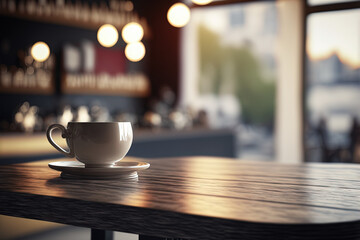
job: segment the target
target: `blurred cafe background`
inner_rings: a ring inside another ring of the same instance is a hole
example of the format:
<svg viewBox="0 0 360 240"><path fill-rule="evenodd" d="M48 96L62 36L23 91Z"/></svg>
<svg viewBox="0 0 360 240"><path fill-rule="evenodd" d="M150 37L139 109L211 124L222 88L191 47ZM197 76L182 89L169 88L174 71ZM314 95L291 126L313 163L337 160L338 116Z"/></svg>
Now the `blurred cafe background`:
<svg viewBox="0 0 360 240"><path fill-rule="evenodd" d="M70 121L131 121L135 132L134 143L128 155L149 158L199 155L229 157L240 160L273 161L288 163L313 162L360 162L360 2L352 0L187 0L183 1L169 0L0 0L0 164L5 164L61 157L48 143L44 132L50 124L57 123L65 125ZM57 140L66 145L58 133Z"/></svg>

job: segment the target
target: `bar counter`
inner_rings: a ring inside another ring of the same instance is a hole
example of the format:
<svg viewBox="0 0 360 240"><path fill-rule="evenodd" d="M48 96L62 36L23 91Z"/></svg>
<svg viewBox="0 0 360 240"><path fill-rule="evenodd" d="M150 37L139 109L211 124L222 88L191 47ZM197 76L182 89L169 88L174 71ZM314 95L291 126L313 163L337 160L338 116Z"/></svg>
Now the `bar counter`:
<svg viewBox="0 0 360 240"><path fill-rule="evenodd" d="M231 157L236 157L236 148L237 140L235 131L231 129L218 129L218 130L202 128L177 131L175 130L134 130L134 141L128 155L138 157L167 157L188 156L201 155ZM57 157L63 156L53 148L48 142L45 133L36 133L32 134L18 133L6 134L2 133L0 136L0 164L23 162L27 159L29 161ZM60 132L54 132L54 140L59 143L61 147L66 147L65 139L61 138Z"/></svg>

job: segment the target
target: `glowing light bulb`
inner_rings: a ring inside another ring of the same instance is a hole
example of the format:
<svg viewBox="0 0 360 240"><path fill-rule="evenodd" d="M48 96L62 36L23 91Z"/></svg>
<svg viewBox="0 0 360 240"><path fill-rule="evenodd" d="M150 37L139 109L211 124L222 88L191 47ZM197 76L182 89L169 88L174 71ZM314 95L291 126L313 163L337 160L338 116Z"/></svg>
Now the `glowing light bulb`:
<svg viewBox="0 0 360 240"><path fill-rule="evenodd" d="M100 44L105 47L111 47L113 46L117 43L118 39L118 32L116 28L113 25L109 24L103 24L99 29L97 33L97 38Z"/></svg>
<svg viewBox="0 0 360 240"><path fill-rule="evenodd" d="M185 4L181 3L174 3L176 4L172 5L168 11L167 16L167 18L170 24L175 27L182 27L186 25L189 22L190 18L190 11L188 7Z"/></svg>
<svg viewBox="0 0 360 240"><path fill-rule="evenodd" d="M44 42L43 42L39 41L41 42L36 42L31 48L31 54L34 59L39 62L43 62L43 61L47 60L50 54L50 50L48 45Z"/></svg>
<svg viewBox="0 0 360 240"><path fill-rule="evenodd" d="M127 58L128 59L133 62L137 62L141 60L145 55L145 47L142 42L136 42L132 43L129 43L125 48L125 55Z"/></svg>
<svg viewBox="0 0 360 240"><path fill-rule="evenodd" d="M213 1L211 0L192 0L192 2L198 5L205 5L210 3L211 2Z"/></svg>
<svg viewBox="0 0 360 240"><path fill-rule="evenodd" d="M122 30L122 36L123 40L127 43L138 42L143 38L144 32L144 31L141 25L135 22L131 22L127 24L126 24Z"/></svg>

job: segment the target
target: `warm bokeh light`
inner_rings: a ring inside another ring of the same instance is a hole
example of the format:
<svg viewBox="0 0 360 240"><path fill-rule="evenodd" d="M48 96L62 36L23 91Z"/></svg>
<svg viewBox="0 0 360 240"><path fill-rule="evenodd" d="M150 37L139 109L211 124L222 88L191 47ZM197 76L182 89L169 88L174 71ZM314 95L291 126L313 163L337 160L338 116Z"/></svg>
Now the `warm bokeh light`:
<svg viewBox="0 0 360 240"><path fill-rule="evenodd" d="M168 11L167 16L167 18L170 24L175 27L182 27L186 25L189 22L190 18L190 11L188 7L185 4L181 3L174 3L176 4L172 5Z"/></svg>
<svg viewBox="0 0 360 240"><path fill-rule="evenodd" d="M105 47L111 47L113 46L117 43L118 39L118 32L116 28L113 25L109 24L103 24L99 29L97 33L97 38L100 44Z"/></svg>
<svg viewBox="0 0 360 240"><path fill-rule="evenodd" d="M131 23L126 24L122 30L122 36L123 40L127 43L139 42L143 38L144 32L144 31L142 27L139 23L133 22L129 22Z"/></svg>
<svg viewBox="0 0 360 240"><path fill-rule="evenodd" d="M48 45L44 42L38 42L34 44L31 49L31 54L34 59L39 62L43 62L43 61L47 60L50 54L50 50Z"/></svg>
<svg viewBox="0 0 360 240"><path fill-rule="evenodd" d="M142 42L137 42L128 44L127 45L125 49L125 55L127 58L128 59L133 62L137 62L141 60L145 55L145 47Z"/></svg>
<svg viewBox="0 0 360 240"><path fill-rule="evenodd" d="M132 11L133 11L134 7L133 3L130 1L126 1L123 7L124 7L125 10L129 12Z"/></svg>
<svg viewBox="0 0 360 240"><path fill-rule="evenodd" d="M198 5L205 5L210 3L211 2L213 1L211 0L192 0L192 2Z"/></svg>

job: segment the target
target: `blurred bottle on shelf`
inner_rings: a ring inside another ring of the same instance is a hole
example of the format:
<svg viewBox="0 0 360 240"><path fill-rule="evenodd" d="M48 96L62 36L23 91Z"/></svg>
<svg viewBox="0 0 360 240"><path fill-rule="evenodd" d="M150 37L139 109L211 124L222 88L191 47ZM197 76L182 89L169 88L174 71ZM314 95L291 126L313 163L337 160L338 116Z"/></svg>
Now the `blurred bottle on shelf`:
<svg viewBox="0 0 360 240"><path fill-rule="evenodd" d="M97 104L96 104L92 106L90 110L90 114L92 121L97 122L104 122L111 121L112 119L110 115L109 110L105 107L101 106Z"/></svg>
<svg viewBox="0 0 360 240"><path fill-rule="evenodd" d="M74 119L74 115L72 111L71 106L67 105L65 105L61 113L58 117L58 121L57 122L62 125L65 126L67 126L68 122L72 121Z"/></svg>
<svg viewBox="0 0 360 240"><path fill-rule="evenodd" d="M25 132L28 133L32 133L32 132L41 130L43 123L42 119L38 116L39 107L35 106L30 106L29 102L24 102L20 107L16 113L14 119L15 123L20 130Z"/></svg>
<svg viewBox="0 0 360 240"><path fill-rule="evenodd" d="M89 114L89 110L87 106L79 106L77 110L77 112L75 120L77 122L90 122L91 120L91 118Z"/></svg>

